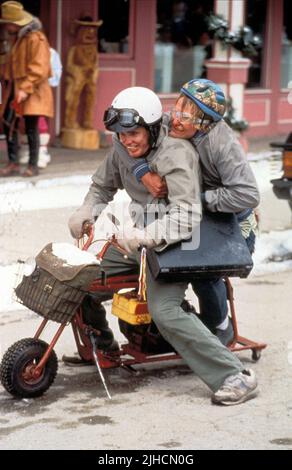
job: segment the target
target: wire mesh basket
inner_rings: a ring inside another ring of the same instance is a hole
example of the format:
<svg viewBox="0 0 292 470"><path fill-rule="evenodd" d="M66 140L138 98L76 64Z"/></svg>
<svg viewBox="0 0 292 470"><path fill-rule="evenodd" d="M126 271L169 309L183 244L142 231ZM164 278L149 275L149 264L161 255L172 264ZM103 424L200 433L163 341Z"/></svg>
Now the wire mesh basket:
<svg viewBox="0 0 292 470"><path fill-rule="evenodd" d="M16 299L28 308L44 317L59 323L66 323L71 321L82 302L87 292L79 288L77 288L63 281L60 281L41 267L37 266L29 276L24 275L21 281L15 289Z"/></svg>

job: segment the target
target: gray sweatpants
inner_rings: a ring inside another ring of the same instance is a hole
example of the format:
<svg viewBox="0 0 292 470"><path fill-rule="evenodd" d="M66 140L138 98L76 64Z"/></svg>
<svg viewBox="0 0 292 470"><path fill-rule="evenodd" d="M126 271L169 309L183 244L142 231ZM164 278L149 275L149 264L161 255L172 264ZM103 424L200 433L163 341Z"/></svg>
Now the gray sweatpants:
<svg viewBox="0 0 292 470"><path fill-rule="evenodd" d="M185 312L180 306L184 298L188 282L167 282L155 280L147 266L146 282L147 288L147 301L150 313L160 332L164 337L175 349L187 363L192 370L209 386L212 391L217 391L227 377L238 373L244 369L242 364L237 357L226 348L203 324L194 314ZM101 264L101 270L105 272L106 276L135 273L139 270L140 253L129 255L127 259L114 247L110 247ZM101 295L100 300L105 300Z"/></svg>

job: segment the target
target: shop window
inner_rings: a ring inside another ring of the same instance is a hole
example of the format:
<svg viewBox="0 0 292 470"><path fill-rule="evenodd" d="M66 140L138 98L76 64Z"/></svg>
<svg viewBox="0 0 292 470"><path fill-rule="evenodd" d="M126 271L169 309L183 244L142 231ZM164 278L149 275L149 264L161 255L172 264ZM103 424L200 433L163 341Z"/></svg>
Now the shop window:
<svg viewBox="0 0 292 470"><path fill-rule="evenodd" d="M33 15L37 17L40 17L40 13L41 5L40 6L41 0L20 0L20 3L23 5L24 9ZM4 3L5 0L3 0Z"/></svg>
<svg viewBox="0 0 292 470"><path fill-rule="evenodd" d="M281 88L291 88L292 84L292 24L291 20L292 16L292 7L291 0L284 0L284 6L283 29L282 40L281 63Z"/></svg>
<svg viewBox="0 0 292 470"><path fill-rule="evenodd" d="M184 82L196 77L200 78L206 76L205 60L212 56L212 41L208 33L208 29L206 17L213 10L214 0L187 0L183 1L179 0L157 0L157 33L155 47L155 91L161 93L169 93L178 92L181 86Z"/></svg>
<svg viewBox="0 0 292 470"><path fill-rule="evenodd" d="M265 32L266 19L267 15L267 0L247 0L245 4L246 4L246 24L252 29L253 33L261 38L262 46L257 51L257 55L249 58L251 61L251 65L249 69L249 73L248 77L247 88L258 88L263 86L263 56L265 40L264 36Z"/></svg>
<svg viewBox="0 0 292 470"><path fill-rule="evenodd" d="M110 54L125 54L129 52L129 20L130 0L98 0L98 18L103 20L103 23L98 32L99 40L99 52Z"/></svg>

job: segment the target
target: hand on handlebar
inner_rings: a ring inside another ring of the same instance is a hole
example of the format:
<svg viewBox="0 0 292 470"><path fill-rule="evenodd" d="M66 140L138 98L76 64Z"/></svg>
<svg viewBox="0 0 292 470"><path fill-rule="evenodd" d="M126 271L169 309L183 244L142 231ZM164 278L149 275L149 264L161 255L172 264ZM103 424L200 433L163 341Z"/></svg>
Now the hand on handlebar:
<svg viewBox="0 0 292 470"><path fill-rule="evenodd" d="M89 222L90 221L86 221L83 223L82 230L82 236L87 235L89 237L90 237L93 231L93 225L95 225Z"/></svg>
<svg viewBox="0 0 292 470"><path fill-rule="evenodd" d="M124 233L118 232L115 237L118 245L128 253L132 253L138 250L143 246L147 248L150 248L156 245L156 242L143 230L133 227L127 229Z"/></svg>
<svg viewBox="0 0 292 470"><path fill-rule="evenodd" d="M92 215L92 209L86 206L85 207L81 206L78 210L73 213L69 219L68 223L71 234L73 238L78 239L82 238L83 235L88 233L89 228L93 226L96 221Z"/></svg>

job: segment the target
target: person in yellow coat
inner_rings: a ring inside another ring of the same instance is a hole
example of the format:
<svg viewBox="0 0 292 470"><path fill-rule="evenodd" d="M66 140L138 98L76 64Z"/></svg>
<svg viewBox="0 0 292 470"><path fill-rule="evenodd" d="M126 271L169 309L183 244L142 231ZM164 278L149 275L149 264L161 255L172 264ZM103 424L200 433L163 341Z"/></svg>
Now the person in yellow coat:
<svg viewBox="0 0 292 470"><path fill-rule="evenodd" d="M0 170L0 177L4 177L19 174L17 128L20 116L24 116L25 130L28 138L29 150L29 163L22 176L34 176L38 174L39 135L38 126L38 120L40 116L53 117L54 110L53 105L53 95L48 80L51 75L50 56L50 48L46 37L42 31L42 25L38 18L25 11L21 3L13 1L7 1L1 5L1 13L0 24L4 24L8 34L11 48L8 61L5 65L3 75L5 83L3 102L0 108L0 117L3 121L3 127L6 138L9 163Z"/></svg>

